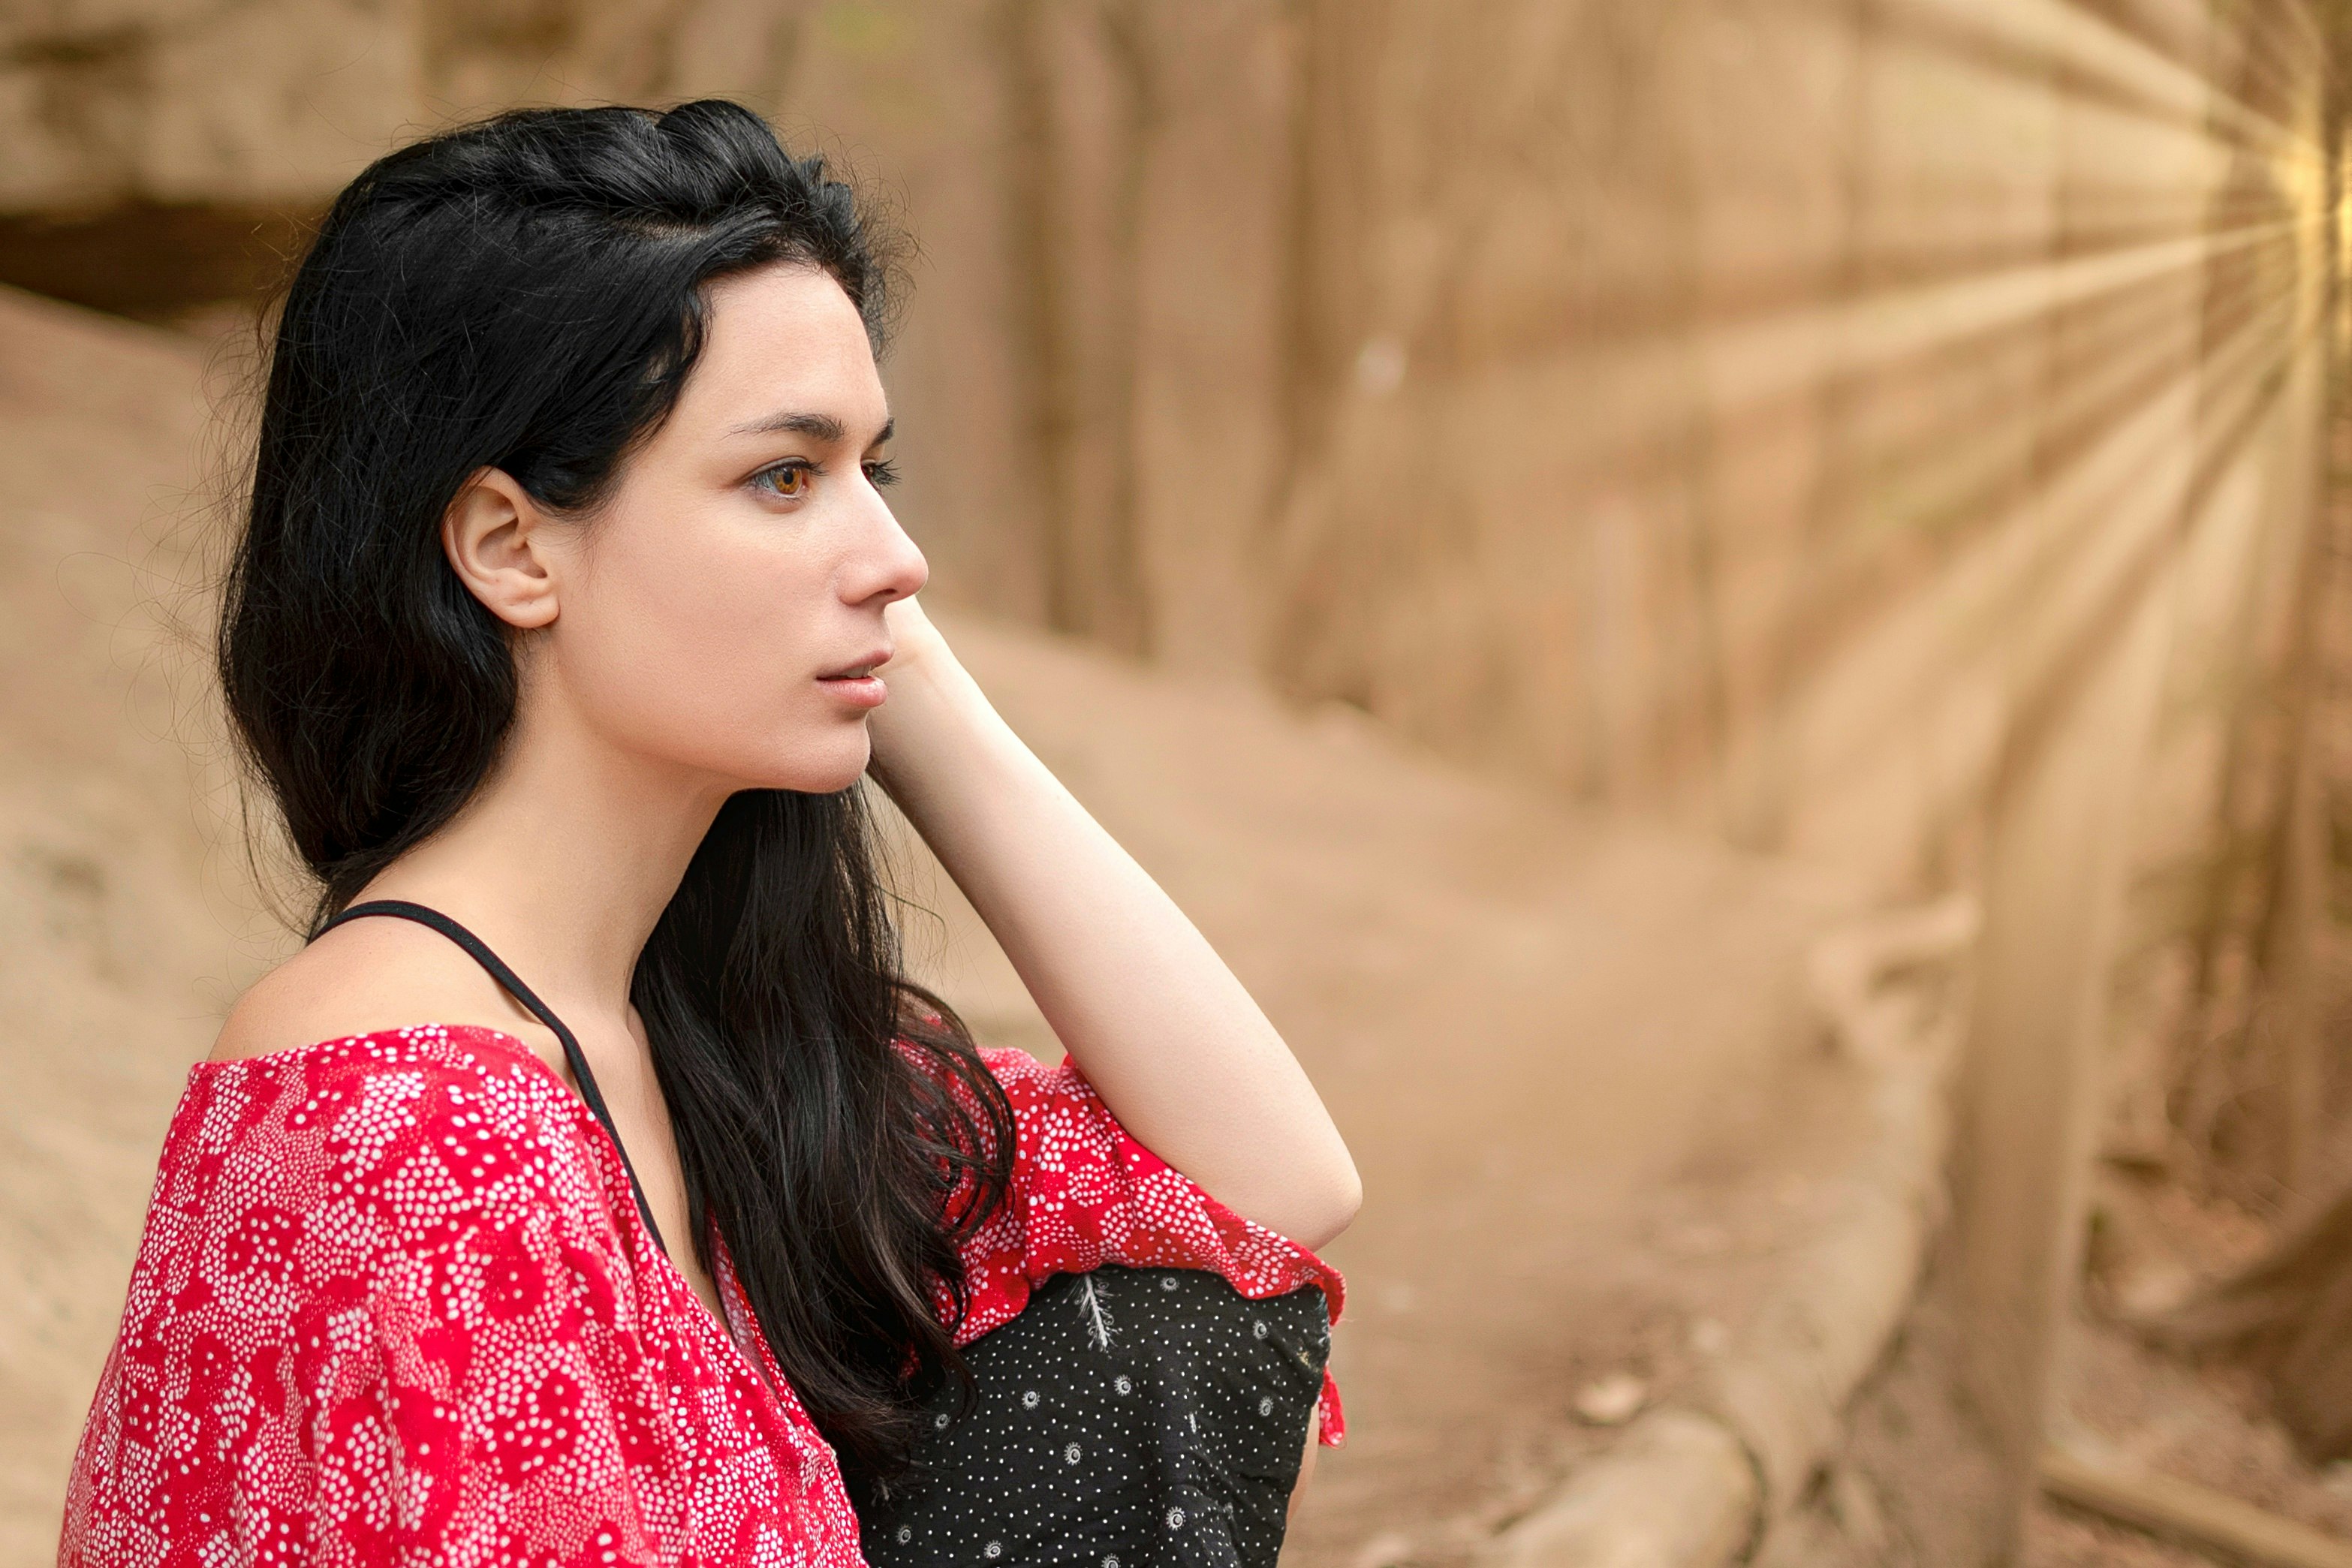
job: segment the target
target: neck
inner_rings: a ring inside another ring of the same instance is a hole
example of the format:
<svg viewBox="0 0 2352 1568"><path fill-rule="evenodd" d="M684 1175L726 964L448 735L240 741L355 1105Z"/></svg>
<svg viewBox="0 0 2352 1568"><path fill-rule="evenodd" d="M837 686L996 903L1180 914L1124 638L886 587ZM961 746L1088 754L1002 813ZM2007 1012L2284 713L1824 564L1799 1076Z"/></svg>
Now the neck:
<svg viewBox="0 0 2352 1568"><path fill-rule="evenodd" d="M637 958L730 789L709 779L619 750L562 703L532 702L527 693L514 731L494 772L455 820L373 880L362 898L399 898L437 908L475 930L557 1009L627 1019L631 980Z"/></svg>

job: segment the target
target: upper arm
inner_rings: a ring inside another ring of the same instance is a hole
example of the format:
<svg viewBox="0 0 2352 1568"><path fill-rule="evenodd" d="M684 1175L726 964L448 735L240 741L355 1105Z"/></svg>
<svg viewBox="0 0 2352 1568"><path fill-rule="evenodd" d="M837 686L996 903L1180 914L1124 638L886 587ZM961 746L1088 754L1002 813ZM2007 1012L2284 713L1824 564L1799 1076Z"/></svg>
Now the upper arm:
<svg viewBox="0 0 2352 1568"><path fill-rule="evenodd" d="M578 1547L548 1535L549 1521L577 1521L584 1505L625 1523L627 1410L614 1399L623 1345L613 1321L624 1272L617 1252L583 1221L583 1162L524 1065L491 1071L430 1059L331 1051L200 1083L175 1128L122 1331L77 1470L75 1518L163 1520L178 1541L240 1558L283 1530L326 1560L383 1563L464 1542L503 1542L537 1559ZM145 1411L172 1409L173 1440L140 1439Z"/></svg>

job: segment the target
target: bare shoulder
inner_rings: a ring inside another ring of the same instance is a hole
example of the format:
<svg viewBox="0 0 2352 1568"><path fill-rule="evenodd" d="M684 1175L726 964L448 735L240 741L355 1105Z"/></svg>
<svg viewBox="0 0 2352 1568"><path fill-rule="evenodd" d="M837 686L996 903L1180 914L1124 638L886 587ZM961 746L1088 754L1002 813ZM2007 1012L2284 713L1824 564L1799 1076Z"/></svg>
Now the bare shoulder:
<svg viewBox="0 0 2352 1568"><path fill-rule="evenodd" d="M561 1060L555 1039L462 951L433 931L404 921L369 918L340 926L310 944L252 986L232 1009L209 1056L215 1061L235 1061L341 1038L422 1024L472 1025L502 1030L521 1040L544 1060Z"/></svg>

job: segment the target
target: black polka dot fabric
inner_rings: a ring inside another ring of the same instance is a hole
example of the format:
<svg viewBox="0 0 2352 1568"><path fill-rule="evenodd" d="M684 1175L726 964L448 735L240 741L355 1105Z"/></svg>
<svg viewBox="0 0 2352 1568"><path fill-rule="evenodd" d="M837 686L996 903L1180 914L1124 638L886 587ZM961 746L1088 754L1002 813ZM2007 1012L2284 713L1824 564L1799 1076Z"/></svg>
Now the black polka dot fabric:
<svg viewBox="0 0 2352 1568"><path fill-rule="evenodd" d="M1328 1304L1318 1288L1253 1302L1213 1272L1104 1267L1087 1275L1057 1277L1038 1289L1020 1315L966 1348L979 1397L960 1417L956 1390L943 1390L926 1415L930 1425L911 1478L856 1496L863 1551L874 1568L1274 1568L1328 1351Z"/></svg>

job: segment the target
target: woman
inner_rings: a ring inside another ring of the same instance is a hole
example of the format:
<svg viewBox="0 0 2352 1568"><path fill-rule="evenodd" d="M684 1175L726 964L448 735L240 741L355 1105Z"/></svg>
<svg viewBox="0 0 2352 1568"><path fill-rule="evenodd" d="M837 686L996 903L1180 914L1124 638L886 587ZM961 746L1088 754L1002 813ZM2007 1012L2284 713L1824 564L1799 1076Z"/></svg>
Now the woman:
<svg viewBox="0 0 2352 1568"><path fill-rule="evenodd" d="M849 193L736 106L521 112L430 140L382 159L339 197L284 301L219 645L235 729L320 889L311 943L239 1001L173 1121L124 1318L73 1471L62 1558L80 1563L858 1563L857 1490L877 1561L1270 1562L1264 1498L1286 1491L1322 1381L1320 1324L1339 1281L1312 1254L1351 1218L1360 1189L1343 1143L1283 1041L1185 919L1000 721L915 601L927 568L884 501L891 418L875 365L887 271ZM855 786L869 767L985 917L1071 1055L1062 1070L975 1049L951 1012L901 977Z"/></svg>

